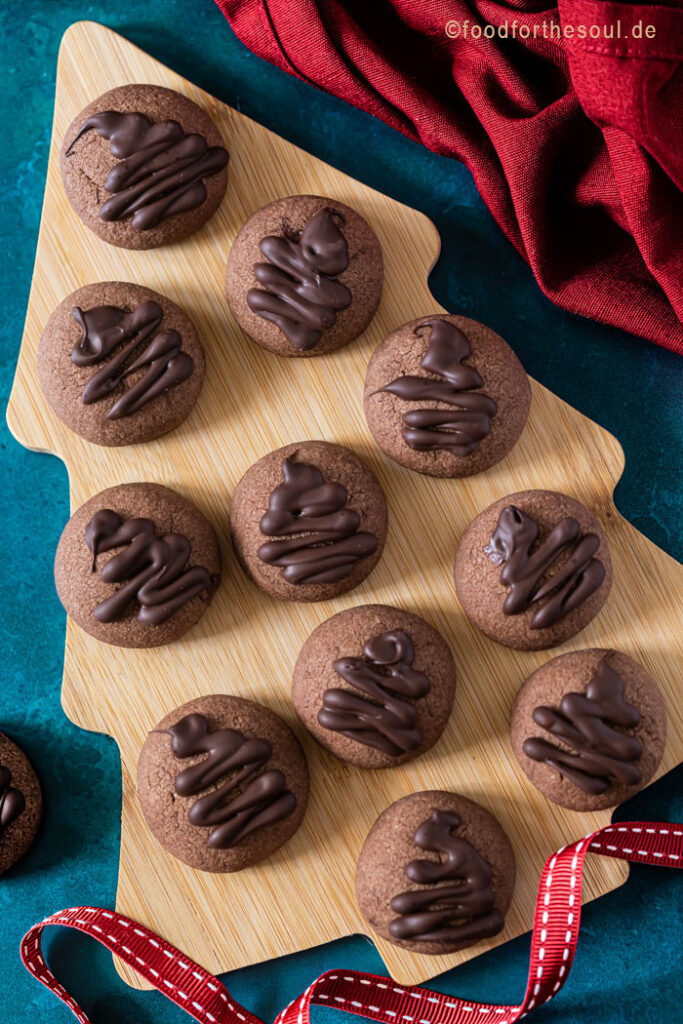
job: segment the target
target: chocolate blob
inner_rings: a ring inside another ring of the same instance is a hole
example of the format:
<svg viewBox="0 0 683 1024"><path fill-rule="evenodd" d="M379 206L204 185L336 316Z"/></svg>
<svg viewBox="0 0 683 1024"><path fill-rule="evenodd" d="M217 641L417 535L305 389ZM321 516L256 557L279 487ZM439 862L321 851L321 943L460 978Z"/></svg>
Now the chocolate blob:
<svg viewBox="0 0 683 1024"><path fill-rule="evenodd" d="M549 597L532 615L530 629L542 629L553 625L562 619L601 586L606 575L603 563L593 557L600 546L600 538L594 533L583 534L577 520L571 517L562 519L532 554L531 549L538 538L539 528L533 519L514 505L504 507L489 543L484 550L494 564L503 566L500 577L502 583L510 589L503 606L503 613L510 616L525 611L535 603ZM573 549L571 555L562 568L541 584L540 580L562 553L568 549Z"/></svg>
<svg viewBox="0 0 683 1024"><path fill-rule="evenodd" d="M4 766L0 766L0 837L11 823L17 819L24 811L26 807L25 797L20 791L11 785L12 779L10 770Z"/></svg>
<svg viewBox="0 0 683 1024"><path fill-rule="evenodd" d="M262 534L279 538L258 547L258 557L264 562L282 568L284 577L290 584L315 583L335 583L349 577L358 561L374 553L378 545L377 537L359 530L360 516L354 510L347 508L348 494L343 484L326 482L320 470L306 463L296 463L289 456L282 464L283 481L270 495L268 510L259 522Z"/></svg>
<svg viewBox="0 0 683 1024"><path fill-rule="evenodd" d="M272 753L270 742L259 738L247 739L238 730L226 729L210 732L206 717L194 712L186 716L167 730L171 737L172 750L176 757L183 758L207 754L205 758L182 771L175 779L175 791L182 797L194 796L216 783L216 789L200 797L191 807L187 818L193 825L211 829L207 841L208 846L220 849L231 848L256 831L285 819L291 815L297 804L296 796L288 789L283 773L278 770L263 770Z"/></svg>
<svg viewBox="0 0 683 1024"><path fill-rule="evenodd" d="M375 637L368 641L360 658L342 658L334 662L335 671L347 682L367 696L362 697L343 689L331 688L324 693L322 708L318 714L318 721L324 728L341 733L351 739L374 748L391 757L397 757L408 751L417 749L422 741L416 708L413 703L430 692L430 681L427 676L412 669L414 648L411 637L403 630L398 629Z"/></svg>
<svg viewBox="0 0 683 1024"><path fill-rule="evenodd" d="M191 552L190 541L182 534L170 534L159 537L151 520L143 518L122 520L117 513L109 509L101 509L89 522L85 530L86 542L93 556L92 569L94 573L98 554L118 547L123 548L106 562L101 571L101 579L110 584L121 584L111 596L96 606L92 614L99 621L105 623L122 619L131 601L137 601L140 606L137 615L138 622L157 627L169 618L181 607L202 593L211 596L217 582L204 567L187 565Z"/></svg>
<svg viewBox="0 0 683 1024"><path fill-rule="evenodd" d="M335 324L337 312L349 308L352 298L351 292L336 277L348 267L349 260L346 239L336 223L342 216L326 206L308 220L302 231L285 233L282 237L272 235L262 239L259 248L269 262L254 264L254 275L262 288L251 288L247 294L247 303L253 312L276 325L296 350L307 351L315 347L324 332Z"/></svg>
<svg viewBox="0 0 683 1024"><path fill-rule="evenodd" d="M429 347L419 366L438 378L407 375L397 378L381 389L406 401L425 401L438 402L451 406L449 410L429 408L416 409L403 414L403 439L415 451L431 451L446 450L458 457L471 455L491 430L491 420L498 411L497 403L480 389L484 384L475 368L463 363L471 354L470 343L465 334L447 320L435 318L419 325L414 332L417 337L425 329L429 329Z"/></svg>
<svg viewBox="0 0 683 1024"><path fill-rule="evenodd" d="M71 357L75 366L86 367L105 362L105 366L90 377L83 391L82 398L84 404L90 404L101 400L113 392L126 378L140 369L148 367L142 377L114 402L106 415L108 419L118 419L136 412L161 394L180 384L192 374L194 366L191 356L182 351L182 338L175 329L155 333L163 318L161 307L153 301L141 302L131 313L114 306L102 306L87 310L75 306L73 316L83 332L73 349ZM136 351L152 336L151 340L136 356ZM109 356L120 348L119 352L108 360Z"/></svg>
<svg viewBox="0 0 683 1024"><path fill-rule="evenodd" d="M111 153L120 160L107 176L104 187L112 195L100 206L99 215L103 221L116 221L132 217L131 225L142 231L149 230L170 217L199 207L208 198L203 179L217 173L227 165L229 158L227 151L221 146L209 147L202 134L185 134L179 122L167 120L152 124L144 114L107 111L91 116L84 122L66 152L67 158L75 144L88 131L95 130L100 137L109 140Z"/></svg>
<svg viewBox="0 0 683 1024"><path fill-rule="evenodd" d="M449 944L472 943L496 934L503 929L503 914L496 908L489 865L465 839L453 834L462 822L456 813L434 810L429 819L420 825L414 836L415 845L426 851L439 854L440 860L415 859L406 866L405 873L409 880L426 888L404 892L392 898L390 907L399 916L390 923L389 930L394 939Z"/></svg>
<svg viewBox="0 0 683 1024"><path fill-rule="evenodd" d="M642 780L641 773L636 764L642 753L642 746L637 737L618 729L634 729L640 721L639 711L623 698L623 680L609 664L609 654L601 660L596 673L589 683L585 695L571 691L563 696L558 710L539 705L533 712L533 720L570 750L566 750L539 737L528 738L522 745L523 752L533 760L548 764L582 791L591 795L601 795L615 782L630 786L639 785Z"/></svg>

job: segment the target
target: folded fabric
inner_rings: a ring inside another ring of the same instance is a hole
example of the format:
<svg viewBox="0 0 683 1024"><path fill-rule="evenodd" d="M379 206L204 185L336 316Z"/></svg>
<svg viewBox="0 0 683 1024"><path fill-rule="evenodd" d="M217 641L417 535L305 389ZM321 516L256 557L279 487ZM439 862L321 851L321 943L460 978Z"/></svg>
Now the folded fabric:
<svg viewBox="0 0 683 1024"><path fill-rule="evenodd" d="M455 157L467 165L483 198L500 227L529 264L543 293L564 309L622 328L683 354L683 10L680 5L615 3L598 0L559 0L559 6L533 0L216 0L241 40L257 54L289 72L373 114L435 152Z"/></svg>

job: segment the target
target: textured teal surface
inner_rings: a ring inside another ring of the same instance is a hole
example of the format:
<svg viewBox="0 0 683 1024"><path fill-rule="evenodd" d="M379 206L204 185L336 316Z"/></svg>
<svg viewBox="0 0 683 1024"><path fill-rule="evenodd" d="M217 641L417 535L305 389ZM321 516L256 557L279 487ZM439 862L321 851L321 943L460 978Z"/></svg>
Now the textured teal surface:
<svg viewBox="0 0 683 1024"><path fill-rule="evenodd" d="M210 0L151 0L137 5L116 0L94 2L0 2L5 132L0 153L0 247L4 257L0 287L0 399L6 405L22 329L38 227L51 124L56 60L60 37L71 22L85 18L102 21L207 90L320 157L433 217L441 232L444 251L432 278L433 294L447 307L488 321L512 342L530 374L617 435L625 448L628 468L616 494L620 510L644 533L675 556L681 557L681 443L679 413L683 363L671 354L632 337L559 312L542 297L525 266L495 227L463 166L432 155L372 119L266 65L242 47ZM120 770L114 742L76 729L62 714L59 698L65 620L52 585L52 555L68 509L66 472L57 459L27 452L0 425L0 512L5 538L0 606L0 645L4 677L0 690L0 726L13 735L32 757L44 786L47 810L39 841L24 862L0 881L0 1021L69 1021L72 1016L26 974L16 950L23 931L47 913L77 903L113 906L118 860ZM673 872L635 866L627 886L586 907L578 956L570 982L554 1002L534 1015L535 1022L668 1022L680 1019L683 887ZM168 1022L189 1019L156 993L135 993L120 982L105 951L69 932L53 930L47 941L49 960L98 1024ZM334 966L383 971L378 955L366 939L355 937L283 960L234 973L226 978L234 996L267 1021L321 971ZM454 994L497 1001L521 999L527 966L528 937L523 937L440 978L434 985ZM617 817L683 820L680 768L620 809Z"/></svg>

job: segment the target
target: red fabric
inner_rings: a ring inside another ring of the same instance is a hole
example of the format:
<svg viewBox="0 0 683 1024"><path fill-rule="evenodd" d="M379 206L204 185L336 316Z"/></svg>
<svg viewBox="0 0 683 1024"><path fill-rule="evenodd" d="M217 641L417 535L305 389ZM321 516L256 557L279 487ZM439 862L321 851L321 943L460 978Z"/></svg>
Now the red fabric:
<svg viewBox="0 0 683 1024"><path fill-rule="evenodd" d="M476 1017L477 1024L512 1024L553 997L567 979L577 945L580 923L582 881L585 856L590 852L623 860L680 869L683 865L683 825L670 823L630 822L606 827L560 850L546 862L540 880L535 914L527 987L522 1004L502 1006L475 1002L393 982L390 978L340 969L324 973L278 1015L275 1024L310 1024L310 1005L327 1005L384 1024L472 1024ZM223 984L148 928L112 911L89 907L75 907L54 914L30 929L21 942L21 958L28 970L72 1011L81 1024L89 1024L88 1016L56 979L43 958L41 945L44 928L50 925L61 925L76 929L98 940L201 1024L262 1024L258 1019L234 1001Z"/></svg>
<svg viewBox="0 0 683 1024"><path fill-rule="evenodd" d="M543 292L564 309L626 329L683 354L683 21L680 0L638 4L575 0L437 0L216 0L241 40L255 52L285 70L373 114L435 152L460 158L471 170L480 193L503 231L530 265ZM578 39L579 26L611 26L616 37L618 21L622 38ZM507 21L509 39L471 39L472 26L503 26ZM552 25L575 28L574 40L552 38ZM446 24L460 23L460 38L447 38ZM655 38L645 38L647 25L654 26Z"/></svg>

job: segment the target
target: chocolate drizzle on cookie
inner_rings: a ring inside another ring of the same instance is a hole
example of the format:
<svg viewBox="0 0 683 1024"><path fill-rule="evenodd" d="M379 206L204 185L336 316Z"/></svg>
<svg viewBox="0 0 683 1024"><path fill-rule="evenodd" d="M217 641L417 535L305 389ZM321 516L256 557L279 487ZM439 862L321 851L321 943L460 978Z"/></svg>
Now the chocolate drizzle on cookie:
<svg viewBox="0 0 683 1024"><path fill-rule="evenodd" d="M608 653L601 661L584 694L571 692L563 696L558 710L540 705L533 712L534 722L558 740L560 747L540 737L533 737L524 741L522 750L533 760L547 764L579 789L592 796L602 795L613 783L636 787L643 779L635 763L642 755L642 745L636 736L620 730L636 728L640 720L639 711L623 698L623 679L610 665Z"/></svg>
<svg viewBox="0 0 683 1024"><path fill-rule="evenodd" d="M442 403L451 408L425 407L403 413L403 438L408 446L417 451L448 451L456 457L465 457L474 453L483 439L490 433L492 419L498 411L497 403L481 390L483 381L476 369L464 363L471 353L470 341L461 330L443 318L434 318L419 325L413 333L418 337L423 330L429 329L429 346L419 366L435 377L408 375L398 377L381 389L405 401Z"/></svg>
<svg viewBox="0 0 683 1024"><path fill-rule="evenodd" d="M0 837L11 823L17 819L25 810L26 802L23 793L11 786L12 778L10 770L4 766L0 766Z"/></svg>
<svg viewBox="0 0 683 1024"><path fill-rule="evenodd" d="M296 350L307 351L317 346L323 333L335 324L337 312L349 308L352 298L351 291L336 278L349 266L348 244L338 225L343 219L338 212L326 207L309 219L302 231L284 231L284 236L267 236L261 240L259 247L268 262L254 265L254 275L262 288L251 288L247 294L247 303L253 312L276 325Z"/></svg>
<svg viewBox="0 0 683 1024"><path fill-rule="evenodd" d="M104 362L105 366L91 376L82 392L82 402L87 405L101 400L111 394L133 374L145 369L142 376L116 399L106 414L107 419L119 419L135 413L157 397L189 378L195 368L190 355L182 351L182 338L176 330L157 331L162 322L163 314L161 307L153 301L144 301L131 311L112 306L101 306L86 310L76 306L71 313L83 332L72 350L71 360L77 367L88 367Z"/></svg>
<svg viewBox="0 0 683 1024"><path fill-rule="evenodd" d="M550 627L562 619L599 588L605 577L605 569L601 561L593 557L600 547L600 538L594 533L583 533L579 522L571 517L564 518L556 525L544 541L532 552L539 535L538 523L514 505L508 505L501 512L498 523L485 552L496 565L503 565L500 578L503 585L510 588L503 606L504 615L512 615L525 611L538 602L542 602L531 618L530 629L540 629ZM548 574L553 565L564 552L570 552L569 557L554 574Z"/></svg>
<svg viewBox="0 0 683 1024"><path fill-rule="evenodd" d="M341 483L327 482L318 468L306 463L297 463L288 457L282 464L283 482L270 494L268 510L259 523L262 534L278 538L259 547L258 556L263 562L281 568L286 581L292 585L336 583L348 577L360 560L373 554L379 545L375 535L359 531L361 519L357 512L347 507L348 492Z"/></svg>
<svg viewBox="0 0 683 1024"><path fill-rule="evenodd" d="M104 582L119 586L110 596L95 607L93 613L98 622L108 623L122 619L133 600L139 604L137 621L152 626L159 626L183 606L199 595L211 596L218 582L204 567L187 565L191 552L191 543L183 534L156 535L153 521L143 518L123 519L111 509L103 509L95 514L85 529L86 542L93 556L92 571L96 569L97 557L102 553L121 547L102 567L100 575Z"/></svg>
<svg viewBox="0 0 683 1024"><path fill-rule="evenodd" d="M397 757L420 746L422 738L418 725L417 711L413 703L429 693L431 684L429 678L411 667L415 656L411 637L405 631L398 629L375 636L365 644L362 657L348 657L334 661L334 669L344 680L366 696L360 696L346 689L333 688L324 692L322 708L318 715L318 721L325 728L342 734L355 741L374 748L391 757Z"/></svg>
<svg viewBox="0 0 683 1024"><path fill-rule="evenodd" d="M203 179L218 173L228 164L229 155L222 146L209 147L204 136L194 133L186 135L178 121L168 120L152 123L143 114L106 111L92 116L85 121L66 151L67 158L78 140L90 130L95 130L100 137L109 140L111 152L119 161L108 175L103 187L112 195L100 206L99 215L103 221L117 221L132 217L132 226L142 231L151 229L170 217L199 207L208 198Z"/></svg>
<svg viewBox="0 0 683 1024"><path fill-rule="evenodd" d="M415 831L414 842L420 849L440 855L438 860L415 859L406 866L405 873L410 881L425 888L409 890L392 898L390 907L398 916L389 925L390 934L398 940L445 944L469 944L498 933L504 926L503 916L496 907L489 865L465 839L454 834L462 822L456 813L434 810L431 816Z"/></svg>
<svg viewBox="0 0 683 1024"><path fill-rule="evenodd" d="M238 730L226 729L211 732L206 717L194 712L166 730L171 736L172 751L178 759L208 755L184 770L175 778L174 789L180 797L193 797L214 786L191 805L188 816L190 824L211 830L206 844L211 848L227 849L235 846L254 832L288 818L297 806L296 796L288 789L284 774L280 770L265 769L272 753L271 745L266 739L246 738Z"/></svg>

